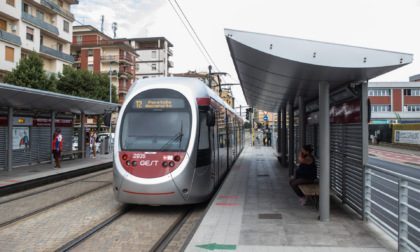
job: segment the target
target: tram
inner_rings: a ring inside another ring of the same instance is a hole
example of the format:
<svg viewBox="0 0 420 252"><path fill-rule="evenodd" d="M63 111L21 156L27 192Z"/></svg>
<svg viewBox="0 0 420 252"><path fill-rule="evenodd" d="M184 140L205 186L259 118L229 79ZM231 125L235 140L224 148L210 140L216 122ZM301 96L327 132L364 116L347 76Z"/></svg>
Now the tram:
<svg viewBox="0 0 420 252"><path fill-rule="evenodd" d="M214 193L223 180L244 147L244 121L234 110L200 80L191 78L169 77L164 78L150 78L137 81L129 91L123 104L116 125L113 155L113 186L114 196L117 201L124 203L146 205L178 205L198 203L208 200Z"/></svg>

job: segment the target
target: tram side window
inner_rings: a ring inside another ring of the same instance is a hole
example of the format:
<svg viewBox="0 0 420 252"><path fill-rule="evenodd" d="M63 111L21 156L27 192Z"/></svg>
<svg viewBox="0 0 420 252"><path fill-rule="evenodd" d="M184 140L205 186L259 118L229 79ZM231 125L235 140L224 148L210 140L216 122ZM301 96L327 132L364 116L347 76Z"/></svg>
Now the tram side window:
<svg viewBox="0 0 420 252"><path fill-rule="evenodd" d="M199 150L208 149L210 148L209 137L209 132L208 128L206 124L206 113L204 112L200 112L200 129L199 144L198 148Z"/></svg>

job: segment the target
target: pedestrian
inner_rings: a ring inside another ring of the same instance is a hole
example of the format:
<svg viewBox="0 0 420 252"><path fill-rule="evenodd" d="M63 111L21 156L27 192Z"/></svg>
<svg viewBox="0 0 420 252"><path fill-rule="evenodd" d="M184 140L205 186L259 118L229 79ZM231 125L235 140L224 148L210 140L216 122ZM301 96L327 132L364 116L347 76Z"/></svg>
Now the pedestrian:
<svg viewBox="0 0 420 252"><path fill-rule="evenodd" d="M57 128L54 134L53 145L53 151L54 157L56 164L54 168L55 169L61 168L60 163L61 154L62 148L63 139L60 128Z"/></svg>
<svg viewBox="0 0 420 252"><path fill-rule="evenodd" d="M263 143L265 147L267 144L267 136L264 130L263 135Z"/></svg>
<svg viewBox="0 0 420 252"><path fill-rule="evenodd" d="M97 138L96 129L93 129L93 133L91 137L92 148L93 152L93 158L96 158L96 140Z"/></svg>
<svg viewBox="0 0 420 252"><path fill-rule="evenodd" d="M314 157L312 155L313 147L310 145L304 145L301 150L298 157L299 166L295 173L295 178L290 181L290 185L297 195L298 195L301 206L305 205L307 198L301 191L298 186L300 185L313 183L317 176L317 168Z"/></svg>
<svg viewBox="0 0 420 252"><path fill-rule="evenodd" d="M271 142L272 132L270 130L269 128L266 134L267 136L267 145L270 146L271 146Z"/></svg>

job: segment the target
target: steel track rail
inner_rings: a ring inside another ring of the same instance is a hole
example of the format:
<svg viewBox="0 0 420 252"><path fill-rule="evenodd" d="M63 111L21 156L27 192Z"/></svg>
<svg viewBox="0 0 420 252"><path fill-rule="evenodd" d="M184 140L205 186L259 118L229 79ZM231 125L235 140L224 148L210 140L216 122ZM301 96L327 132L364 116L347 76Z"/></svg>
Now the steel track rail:
<svg viewBox="0 0 420 252"><path fill-rule="evenodd" d="M29 217L47 210L55 207L59 205L76 199L81 197L99 190L103 188L108 187L112 185L112 181L107 183L101 186L90 190L78 195L74 196L71 197L55 203L51 205L45 207L34 211L29 213L13 219L2 223L0 223L0 228L11 224L18 221Z"/></svg>
<svg viewBox="0 0 420 252"><path fill-rule="evenodd" d="M67 251L81 243L86 239L117 219L123 215L128 212L135 206L132 205L128 205L130 206L127 206L123 209L93 228L71 241L66 244L60 248L54 251L56 252L62 252Z"/></svg>

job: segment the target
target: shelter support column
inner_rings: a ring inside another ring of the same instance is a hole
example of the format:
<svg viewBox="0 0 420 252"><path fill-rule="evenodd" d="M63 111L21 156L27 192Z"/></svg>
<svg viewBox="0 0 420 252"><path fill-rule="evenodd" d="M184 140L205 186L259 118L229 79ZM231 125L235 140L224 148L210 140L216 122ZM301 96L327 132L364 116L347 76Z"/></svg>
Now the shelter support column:
<svg viewBox="0 0 420 252"><path fill-rule="evenodd" d="M299 143L298 150L300 150L306 143L306 105L304 101L302 96L300 96L299 99Z"/></svg>
<svg viewBox="0 0 420 252"><path fill-rule="evenodd" d="M289 149L288 154L289 152L289 159L288 157L289 163L288 162L289 171L289 177L293 176L294 174L294 168L295 164L294 159L294 115L293 102L290 102L289 105Z"/></svg>
<svg viewBox="0 0 420 252"><path fill-rule="evenodd" d="M8 136L7 155L7 165L6 170L8 171L12 171L12 166L13 148L13 107L9 107L8 110Z"/></svg>
<svg viewBox="0 0 420 252"><path fill-rule="evenodd" d="M51 114L51 136L54 136L55 130L56 130L55 127L55 111L52 111ZM54 156L52 153L51 158L51 163L55 162L54 161ZM51 140L51 145L49 146L53 146L53 141L52 137L50 138Z"/></svg>
<svg viewBox="0 0 420 252"><path fill-rule="evenodd" d="M369 130L368 125L370 118L368 118L368 83L363 83L362 86L361 116L362 132L362 161L363 177L363 181L366 181L365 176L365 166L368 162L368 140L369 142L368 136ZM362 217L366 222L366 203L365 199L366 191L365 192L366 185L364 185L363 188L363 208Z"/></svg>
<svg viewBox="0 0 420 252"><path fill-rule="evenodd" d="M276 142L277 146L277 152L280 153L281 153L281 121L280 123L281 119L281 110L279 107L278 111L277 116L278 114L277 119L277 144Z"/></svg>
<svg viewBox="0 0 420 252"><path fill-rule="evenodd" d="M286 149L287 138L286 121L286 108L282 106L281 111L281 147L282 163L282 167L286 167L286 154L287 156Z"/></svg>
<svg viewBox="0 0 420 252"><path fill-rule="evenodd" d="M81 143L81 146L79 146L79 148L81 147L82 153L82 157L85 158L89 157L86 154L86 142L85 137L86 139L85 121L85 115L83 112L81 115L81 129L80 127L81 133L81 141L78 142Z"/></svg>
<svg viewBox="0 0 420 252"><path fill-rule="evenodd" d="M320 133L319 142L319 156L320 154L319 162L319 187L320 191L319 200L319 209L320 213L319 220L322 221L329 221L330 211L330 197L329 193L330 187L330 134L329 111L329 83L325 82L319 82L319 135Z"/></svg>

